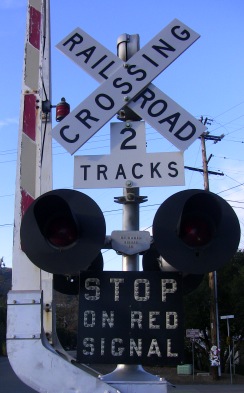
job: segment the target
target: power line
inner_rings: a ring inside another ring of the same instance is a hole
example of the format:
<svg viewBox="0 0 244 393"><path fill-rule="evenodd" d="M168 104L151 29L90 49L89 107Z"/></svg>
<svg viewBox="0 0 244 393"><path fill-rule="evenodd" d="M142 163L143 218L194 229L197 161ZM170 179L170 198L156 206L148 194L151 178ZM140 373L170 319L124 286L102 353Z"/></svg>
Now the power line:
<svg viewBox="0 0 244 393"><path fill-rule="evenodd" d="M239 143L244 143L244 141L237 141L229 139L226 139L224 140L230 142L228 141L232 142Z"/></svg>
<svg viewBox="0 0 244 393"><path fill-rule="evenodd" d="M243 104L244 104L244 101L240 102L239 104L237 104L221 113L218 115L213 117L215 118L219 117L237 107Z"/></svg>
<svg viewBox="0 0 244 393"><path fill-rule="evenodd" d="M218 195L219 194L230 190L241 186L244 185L244 183L239 183L241 184L232 187L225 190L219 191L221 192L215 193Z"/></svg>

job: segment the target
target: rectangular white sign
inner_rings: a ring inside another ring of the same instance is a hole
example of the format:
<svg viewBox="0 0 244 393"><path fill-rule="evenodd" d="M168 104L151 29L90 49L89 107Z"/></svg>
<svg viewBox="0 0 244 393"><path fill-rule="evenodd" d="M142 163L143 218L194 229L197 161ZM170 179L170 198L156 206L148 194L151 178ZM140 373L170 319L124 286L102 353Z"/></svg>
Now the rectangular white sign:
<svg viewBox="0 0 244 393"><path fill-rule="evenodd" d="M74 189L93 188L114 188L118 187L123 188L127 186L125 182L131 181L131 187L149 187L154 186L158 187L165 186L177 186L184 185L184 165L182 152L172 152L168 153L148 153L144 155L140 154L130 154L118 157L113 155L101 156L74 156Z"/></svg>

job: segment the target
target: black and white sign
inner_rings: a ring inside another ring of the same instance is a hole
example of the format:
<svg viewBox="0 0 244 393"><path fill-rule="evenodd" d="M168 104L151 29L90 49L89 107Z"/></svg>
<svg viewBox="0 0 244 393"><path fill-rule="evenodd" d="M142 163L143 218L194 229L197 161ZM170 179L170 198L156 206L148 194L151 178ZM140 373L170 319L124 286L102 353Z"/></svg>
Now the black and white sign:
<svg viewBox="0 0 244 393"><path fill-rule="evenodd" d="M90 363L161 365L178 365L183 359L183 339L184 335L182 313L182 276L178 273L142 272L92 272L87 271L80 274L80 292L78 338L77 358L81 363L92 364Z"/></svg>
<svg viewBox="0 0 244 393"><path fill-rule="evenodd" d="M159 33L146 45L125 63L80 29L76 29L57 45L59 49L100 82L104 82L96 90L53 129L52 133L54 138L69 152L73 154L87 141L122 108L126 105L130 107L176 146L180 150L184 150L205 131L206 127L172 100L157 89L150 82L165 69L182 53L199 38L198 34L178 20L175 19Z"/></svg>
<svg viewBox="0 0 244 393"><path fill-rule="evenodd" d="M74 188L78 189L89 188L104 188L127 187L129 181L131 187L169 186L184 185L184 165L183 152L146 153L145 123L141 121L139 122L115 123L111 123L111 155L74 156Z"/></svg>
<svg viewBox="0 0 244 393"><path fill-rule="evenodd" d="M187 329L186 332L186 337L189 338L196 339L194 338L199 338L200 336L200 330L198 329Z"/></svg>

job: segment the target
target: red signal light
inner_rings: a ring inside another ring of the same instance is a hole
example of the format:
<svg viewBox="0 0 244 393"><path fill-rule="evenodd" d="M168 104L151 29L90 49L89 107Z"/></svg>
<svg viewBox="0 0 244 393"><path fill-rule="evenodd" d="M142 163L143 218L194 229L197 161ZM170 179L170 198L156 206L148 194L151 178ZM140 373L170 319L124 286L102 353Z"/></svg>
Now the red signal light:
<svg viewBox="0 0 244 393"><path fill-rule="evenodd" d="M214 231L214 227L211 221L205 216L198 215L194 216L184 216L181 222L179 237L184 243L191 247L199 247L207 245L211 241L213 237Z"/></svg>
<svg viewBox="0 0 244 393"><path fill-rule="evenodd" d="M42 270L55 274L62 275L71 275L73 276L82 270L87 270L97 258L100 251L104 244L106 233L105 219L98 205L91 198L84 194L77 191L65 189L60 189L47 192L38 197L28 208L22 219L20 234L22 250L33 263ZM96 270L103 268L103 261L101 257L96 264ZM69 287L68 290L76 290Z"/></svg>
<svg viewBox="0 0 244 393"><path fill-rule="evenodd" d="M58 247L67 247L74 244L77 241L78 237L78 232L77 227L74 222L73 220L68 217L62 217L62 216L54 219L49 223L46 229L46 237L47 239L53 246Z"/></svg>
<svg viewBox="0 0 244 393"><path fill-rule="evenodd" d="M223 199L217 195L204 190L186 190L174 194L162 203L155 215L153 223L153 238L156 249L161 257L176 269L182 272L193 274L201 274L216 270L230 260L238 248L240 237L240 227L237 216L229 204Z"/></svg>

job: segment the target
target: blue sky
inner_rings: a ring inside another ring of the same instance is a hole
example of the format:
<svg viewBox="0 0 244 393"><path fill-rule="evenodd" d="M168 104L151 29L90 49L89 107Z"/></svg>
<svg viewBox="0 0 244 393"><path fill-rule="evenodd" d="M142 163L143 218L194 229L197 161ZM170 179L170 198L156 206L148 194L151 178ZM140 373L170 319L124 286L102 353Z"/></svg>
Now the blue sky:
<svg viewBox="0 0 244 393"><path fill-rule="evenodd" d="M56 49L55 45L78 26L115 53L117 37L123 33L140 34L141 47L176 17L202 36L160 75L154 80L154 84L196 118L207 117L212 120L207 130L213 135L226 134L220 143L215 144L210 141L206 142L208 157L213 154L209 164L209 170L224 172L224 176L210 176L210 190L218 194L229 202L234 208L239 218L243 234L241 238L240 248L244 248L244 145L244 63L243 44L244 40L243 23L244 4L242 0L207 0L203 2L192 0L171 0L165 1L125 0L119 3L112 0L96 1L64 0L51 2L52 103L56 105L64 95L73 109L99 86L97 82ZM0 30L1 62L0 84L2 93L0 120L0 257L4 256L5 266L12 266L12 237L14 217L14 200L18 129L26 21L26 11L27 1L19 0L2 0L0 4ZM157 208L167 197L178 191L191 188L203 189L203 177L201 173L185 170L186 186L141 188L140 195L148 195L148 201L140 206L140 228L144 229L151 226ZM108 236L114 230L122 229L122 206L114 203L114 197L122 195L123 189L82 190L98 203L105 215ZM54 141L53 146L53 180L54 188L73 188L73 157ZM79 154L110 154L110 128L108 123L76 153ZM178 150L150 126L146 125L147 152L172 152ZM202 168L202 162L200 141L196 140L184 154L184 161L186 166ZM111 250L104 253L105 270L121 269L121 258Z"/></svg>

